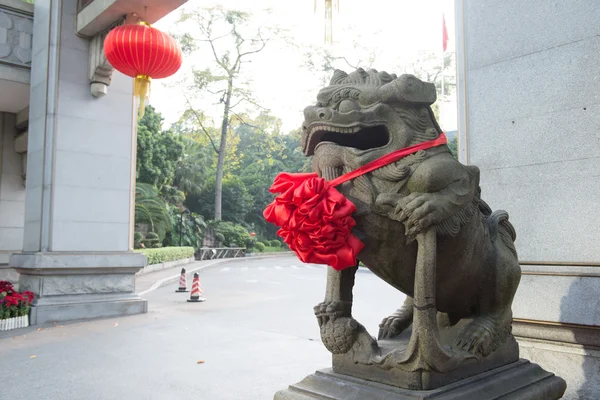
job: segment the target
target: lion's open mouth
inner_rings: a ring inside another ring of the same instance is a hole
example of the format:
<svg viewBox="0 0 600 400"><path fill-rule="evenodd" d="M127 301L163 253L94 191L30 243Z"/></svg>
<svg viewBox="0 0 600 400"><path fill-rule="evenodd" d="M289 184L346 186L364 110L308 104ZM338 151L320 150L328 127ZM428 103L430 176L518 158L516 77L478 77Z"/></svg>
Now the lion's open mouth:
<svg viewBox="0 0 600 400"><path fill-rule="evenodd" d="M313 155L316 148L319 143L327 142L334 143L340 146L354 148L360 150L367 150L385 146L390 140L389 133L385 125L381 124L345 126L336 126L332 125L318 124L309 127L307 138L304 151L307 156Z"/></svg>

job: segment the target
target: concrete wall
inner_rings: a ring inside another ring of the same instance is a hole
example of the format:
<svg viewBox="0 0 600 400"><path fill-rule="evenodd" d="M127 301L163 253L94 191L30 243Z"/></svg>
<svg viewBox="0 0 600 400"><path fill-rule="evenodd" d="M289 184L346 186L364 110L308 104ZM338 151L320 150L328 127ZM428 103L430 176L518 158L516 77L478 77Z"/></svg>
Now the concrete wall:
<svg viewBox="0 0 600 400"><path fill-rule="evenodd" d="M17 133L15 128L16 114L0 113L0 268L8 263L9 254L21 251L23 240L23 229L25 202L25 185L22 177L21 156L14 149L14 140Z"/></svg>
<svg viewBox="0 0 600 400"><path fill-rule="evenodd" d="M589 0L556 1L538 0L456 0L457 54L459 105L459 135L460 157L463 162L476 165L481 169L482 195L493 209L506 209L517 231L517 246L524 275L514 303L515 333L519 338L523 354L549 370L563 375L568 384L567 399L600 398L600 388L597 382L600 369L597 348L600 344L600 305L597 299L600 292L600 248L597 244L600 233L600 122L600 80L597 73L600 60L600 25L596 23L600 10L600 2Z"/></svg>

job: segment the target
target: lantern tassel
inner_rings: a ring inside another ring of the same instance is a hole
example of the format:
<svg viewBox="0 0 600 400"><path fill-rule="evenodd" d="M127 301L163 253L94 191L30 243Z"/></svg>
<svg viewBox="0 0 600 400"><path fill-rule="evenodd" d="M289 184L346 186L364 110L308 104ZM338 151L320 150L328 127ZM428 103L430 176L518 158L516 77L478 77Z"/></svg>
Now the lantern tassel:
<svg viewBox="0 0 600 400"><path fill-rule="evenodd" d="M143 118L145 111L145 99L149 92L150 88L151 80L150 76L146 75L137 75L134 81L134 95L139 98L139 108L138 113L139 119Z"/></svg>

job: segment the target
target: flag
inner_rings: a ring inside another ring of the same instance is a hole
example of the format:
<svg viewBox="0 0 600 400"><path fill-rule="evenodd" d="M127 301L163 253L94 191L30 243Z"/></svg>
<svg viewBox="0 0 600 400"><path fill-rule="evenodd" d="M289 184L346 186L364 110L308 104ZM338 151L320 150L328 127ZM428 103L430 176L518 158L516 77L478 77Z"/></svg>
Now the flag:
<svg viewBox="0 0 600 400"><path fill-rule="evenodd" d="M443 17L442 33L443 51L444 53L447 49L448 39L448 35L445 18L444 13L442 16Z"/></svg>

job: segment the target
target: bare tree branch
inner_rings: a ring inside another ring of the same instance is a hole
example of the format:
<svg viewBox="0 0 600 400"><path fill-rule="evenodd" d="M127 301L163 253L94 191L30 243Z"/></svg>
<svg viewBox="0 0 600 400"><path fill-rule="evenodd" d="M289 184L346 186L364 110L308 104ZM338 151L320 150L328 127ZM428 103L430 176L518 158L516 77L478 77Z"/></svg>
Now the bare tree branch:
<svg viewBox="0 0 600 400"><path fill-rule="evenodd" d="M240 100L233 105L230 106L230 109L232 109L236 107L238 105L243 101L246 99L242 98Z"/></svg>
<svg viewBox="0 0 600 400"><path fill-rule="evenodd" d="M198 112L193 108L188 98L186 96L186 101L188 105L189 108L195 116L203 132L205 133L209 140L212 146L214 151L219 155L219 151L213 140L211 136L207 130L204 126L202 122L202 119Z"/></svg>
<svg viewBox="0 0 600 400"><path fill-rule="evenodd" d="M211 13L211 19L207 23L207 30L202 29L202 21L200 17L197 18L200 29L206 37L206 41L210 44L211 49L216 63L228 73L230 73L228 66L226 66L218 56L214 43L217 39L213 39L210 28L212 24L213 17Z"/></svg>

